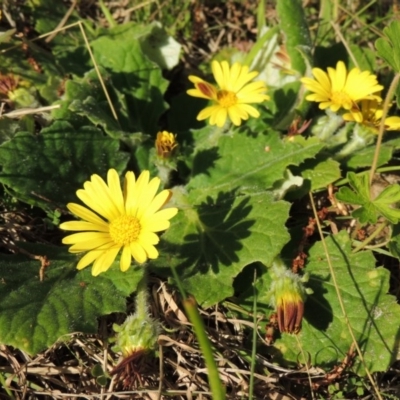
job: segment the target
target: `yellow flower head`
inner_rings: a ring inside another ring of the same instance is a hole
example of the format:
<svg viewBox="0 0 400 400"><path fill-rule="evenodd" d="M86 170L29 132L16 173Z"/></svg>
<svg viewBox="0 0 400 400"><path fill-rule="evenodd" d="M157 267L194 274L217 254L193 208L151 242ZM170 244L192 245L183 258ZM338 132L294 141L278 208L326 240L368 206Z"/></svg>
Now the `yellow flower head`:
<svg viewBox="0 0 400 400"><path fill-rule="evenodd" d="M330 108L333 112L337 112L341 108L347 110L351 110L357 101L365 99L381 101L381 98L375 94L383 89L383 86L379 85L376 76L367 71L361 72L357 67L348 72L343 61L339 61L336 66L336 69L329 67L327 73L318 68L313 68L312 71L315 79L305 77L300 79L306 88L313 93L306 96L306 100L319 102L319 108L322 109Z"/></svg>
<svg viewBox="0 0 400 400"><path fill-rule="evenodd" d="M352 121L360 123L367 126L377 133L378 132L383 113L383 109L379 105L378 101L374 100L361 100L361 108L353 109L348 113L343 114L343 119L347 121ZM400 117L393 116L385 118L385 130L400 130Z"/></svg>
<svg viewBox="0 0 400 400"><path fill-rule="evenodd" d="M166 131L162 131L157 133L157 136L155 144L158 157L163 158L168 158L172 156L178 145L176 141L176 135L173 134Z"/></svg>
<svg viewBox="0 0 400 400"><path fill-rule="evenodd" d="M243 66L236 62L230 67L227 61L218 62L213 60L212 65L212 71L215 79L218 85L218 88L196 76L190 75L189 79L196 87L187 91L188 94L192 96L211 100L213 104L207 107L200 112L197 117L198 120L204 120L210 117L209 124L221 127L224 125L228 116L235 126L239 126L242 120L247 120L250 116L258 118L260 114L255 108L248 104L259 103L269 99L269 96L263 94L266 90L265 82L259 81L248 83L258 75L256 71L249 72L248 66Z"/></svg>
<svg viewBox="0 0 400 400"><path fill-rule="evenodd" d="M124 187L122 191L118 174L115 169L109 169L107 176L107 183L99 176L95 174L91 176L91 180L84 183L84 189L77 190L77 196L87 207L74 203L70 203L66 206L74 214L82 219L82 221L71 221L60 224L61 229L80 232L65 237L62 242L71 246L68 251L75 253L88 252L78 261L77 269L82 269L93 263L92 274L95 276L107 270L111 265L121 249L120 268L124 272L131 266L132 256L140 265L148 259L154 259L158 257L158 252L154 246L160 241L156 233L167 229L170 225L169 219L177 214L177 208L160 209L167 203L171 196L171 192L165 189L156 195L160 182L160 178L154 178L149 181L149 171L143 171L136 180L133 172L129 171L125 174Z"/></svg>

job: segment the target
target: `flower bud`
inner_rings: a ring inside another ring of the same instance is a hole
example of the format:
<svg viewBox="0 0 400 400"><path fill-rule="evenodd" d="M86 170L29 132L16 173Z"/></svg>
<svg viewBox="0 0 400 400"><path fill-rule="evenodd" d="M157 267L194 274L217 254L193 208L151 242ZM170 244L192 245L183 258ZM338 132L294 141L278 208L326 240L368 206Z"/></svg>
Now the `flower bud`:
<svg viewBox="0 0 400 400"><path fill-rule="evenodd" d="M157 156L164 159L171 158L173 155L178 145L176 141L176 135L173 134L166 131L162 131L157 133L157 137L155 143L156 150Z"/></svg>
<svg viewBox="0 0 400 400"><path fill-rule="evenodd" d="M273 265L271 274L272 276L272 282L270 291L271 297L271 305L275 308L277 313L278 325L280 332L294 333L296 334L300 332L304 310L304 302L306 298L306 290L302 282L302 278L298 275L289 270L281 263L277 263Z"/></svg>

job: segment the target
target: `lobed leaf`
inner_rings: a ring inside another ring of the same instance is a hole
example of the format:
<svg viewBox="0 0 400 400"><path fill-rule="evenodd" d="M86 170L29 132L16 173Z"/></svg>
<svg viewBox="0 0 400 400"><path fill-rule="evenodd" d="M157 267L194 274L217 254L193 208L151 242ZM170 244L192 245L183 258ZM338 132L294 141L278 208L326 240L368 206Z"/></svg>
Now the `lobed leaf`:
<svg viewBox="0 0 400 400"><path fill-rule="evenodd" d="M326 238L329 255L333 266L340 293L352 328L362 352L366 365L370 372L385 371L396 358L398 350L398 345L400 318L400 308L394 296L388 294L390 272L383 267L375 268L375 259L370 251L351 253L351 240L346 232L342 231L338 234ZM305 305L305 312L302 331L297 338L284 332L274 345L276 357L287 362L297 363L304 353L311 364L330 369L342 361L351 348L352 341L346 321L341 310L322 244L318 242L311 248L306 271L311 275L307 285L315 292L308 296ZM353 371L360 375L365 375L365 370L359 357L355 356Z"/></svg>
<svg viewBox="0 0 400 400"><path fill-rule="evenodd" d="M100 37L91 43L96 60L104 68L111 73L113 84L121 99L120 105L115 104L116 108L122 107L123 112L129 120L129 131L151 134L156 134L159 129L158 124L159 117L167 110L163 97L169 82L163 78L161 69L143 54L140 38L151 32L151 25L146 28L129 23L108 30L106 35Z"/></svg>
<svg viewBox="0 0 400 400"><path fill-rule="evenodd" d="M233 280L243 269L246 265L258 261L269 264L280 251L289 238L285 224L288 217L289 203L281 201L274 201L271 194L266 192L254 193L250 195L240 195L238 191L223 192L215 188L215 193L211 193L207 199L184 206L182 199L181 211L174 219L168 231L163 235L159 253L165 255L151 263L153 269L167 276L171 276L170 268L176 268L185 290L193 295L199 303L205 306L210 306L233 295Z"/></svg>
<svg viewBox="0 0 400 400"><path fill-rule="evenodd" d="M53 209L58 206L63 206L68 202L77 200L75 193L90 176L93 172L104 176L111 166L121 172L126 166L128 155L118 151L119 142L107 137L98 129L94 127L82 127L77 131L67 122L58 121L49 127L42 129L40 136L25 132L19 132L10 140L0 145L0 162L2 169L0 176L0 182L6 185L16 197L30 204L34 204L46 209Z"/></svg>
<svg viewBox="0 0 400 400"><path fill-rule="evenodd" d="M336 195L337 199L344 202L362 206L351 213L354 217L359 219L361 223L372 222L370 223L375 223L379 216L383 216L389 221L396 224L400 218L400 212L394 204L400 201L400 185L396 184L388 186L373 199L370 190L369 178L368 174L358 175L350 171L347 176L352 189L343 186Z"/></svg>
<svg viewBox="0 0 400 400"><path fill-rule="evenodd" d="M399 41L400 37L400 25L399 21L392 21L383 31L385 37L377 39L375 43L375 46L378 52L378 55L386 61L395 72L400 72L400 45Z"/></svg>
<svg viewBox="0 0 400 400"><path fill-rule="evenodd" d="M311 138L307 140L298 136L294 141L282 140L279 134L275 131L269 131L267 135L261 135L251 138L243 134L237 134L230 136L224 135L215 143L209 142L209 147L199 150L194 159L193 176L187 189L193 191L192 196L202 199L216 194L220 191L227 192L238 189L242 192L255 193L271 188L276 181L284 178L284 173L289 165L298 165L304 160L315 156L324 146L317 138Z"/></svg>
<svg viewBox="0 0 400 400"><path fill-rule="evenodd" d="M39 280L40 263L22 255L0 255L0 279L2 289L0 293L0 342L23 350L31 354L35 354L51 346L58 340L62 340L64 336L74 332L97 333L97 317L114 312L126 312L126 297L136 290L137 285L143 275L143 267L133 267L124 273L119 270L119 266L117 262L106 272L97 277L91 275L90 267L80 271L76 271L77 256L68 253L66 248L62 248L37 244L28 246L24 244L24 248L37 255L47 256L51 266L46 268L44 281Z"/></svg>

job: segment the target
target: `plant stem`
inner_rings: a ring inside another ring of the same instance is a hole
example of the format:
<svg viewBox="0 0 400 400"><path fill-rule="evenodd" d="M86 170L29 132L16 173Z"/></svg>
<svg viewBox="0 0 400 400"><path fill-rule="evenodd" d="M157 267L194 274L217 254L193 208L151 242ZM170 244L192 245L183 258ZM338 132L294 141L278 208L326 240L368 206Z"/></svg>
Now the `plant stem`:
<svg viewBox="0 0 400 400"><path fill-rule="evenodd" d="M184 290L178 274L175 268L171 266L171 269L179 289L183 298L183 306L193 326L195 332L203 355L206 363L211 391L213 400L226 400L225 390L222 385L216 363L214 359L212 347L210 341L207 336L203 320L202 319L197 308L197 304L193 298L188 298Z"/></svg>
<svg viewBox="0 0 400 400"><path fill-rule="evenodd" d="M7 394L10 398L11 399L15 399L14 395L13 394L10 389L6 386L6 383L4 377L2 373L0 373L0 385L7 393Z"/></svg>
<svg viewBox="0 0 400 400"><path fill-rule="evenodd" d="M146 272L138 285L137 290L135 302L136 308L135 312L138 318L139 319L145 321L148 317L149 312L148 308L148 302L147 279L147 275Z"/></svg>
<svg viewBox="0 0 400 400"><path fill-rule="evenodd" d="M383 111L380 123L379 131L373 160L370 171L370 176L369 178L371 184L377 167L379 155L385 129L385 121L388 111L390 107L390 103L393 97L399 81L400 77L400 73L397 73L394 77L392 81L386 96L383 107Z"/></svg>
<svg viewBox="0 0 400 400"><path fill-rule="evenodd" d="M116 26L117 24L110 12L104 3L104 1L103 0L99 0L99 4L100 8L104 15L111 28Z"/></svg>
<svg viewBox="0 0 400 400"><path fill-rule="evenodd" d="M352 253L355 253L362 249L370 243L373 239L379 235L382 231L389 223L387 220L378 226L378 227L372 234L356 247L352 250Z"/></svg>
<svg viewBox="0 0 400 400"><path fill-rule="evenodd" d="M218 369L214 358L211 344L206 334L204 323L200 315L194 298L187 298L183 300L183 305L185 310L188 315L190 320L193 325L203 356L205 360L208 372L208 376L213 400L225 400L226 398L225 392L220 379Z"/></svg>
<svg viewBox="0 0 400 400"><path fill-rule="evenodd" d="M249 399L253 399L254 385L254 376L255 368L256 354L257 328L257 291L255 287L257 272L255 268L254 272L253 287L253 294L254 298L253 303L253 323L254 325L252 339L253 343L252 343L251 366L250 372L249 393Z"/></svg>

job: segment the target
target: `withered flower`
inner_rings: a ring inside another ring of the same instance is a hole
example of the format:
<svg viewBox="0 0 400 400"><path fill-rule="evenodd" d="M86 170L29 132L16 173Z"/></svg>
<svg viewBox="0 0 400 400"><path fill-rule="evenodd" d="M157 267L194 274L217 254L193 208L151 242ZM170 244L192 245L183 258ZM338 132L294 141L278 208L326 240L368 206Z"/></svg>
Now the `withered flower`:
<svg viewBox="0 0 400 400"><path fill-rule="evenodd" d="M117 335L115 339L115 344L111 350L122 353L122 359L116 367L110 373L116 376L116 381L122 382L124 388L129 388L134 386L137 381L141 384L141 376L147 372L146 365L146 357L156 348L158 336L160 331L160 324L149 315L148 295L146 285L146 278L139 283L135 302L136 308L136 312L126 318L122 325L113 324L113 328Z"/></svg>
<svg viewBox="0 0 400 400"><path fill-rule="evenodd" d="M19 79L15 76L11 74L4 75L0 73L0 97L2 97L9 98L9 94L15 90L17 88Z"/></svg>

